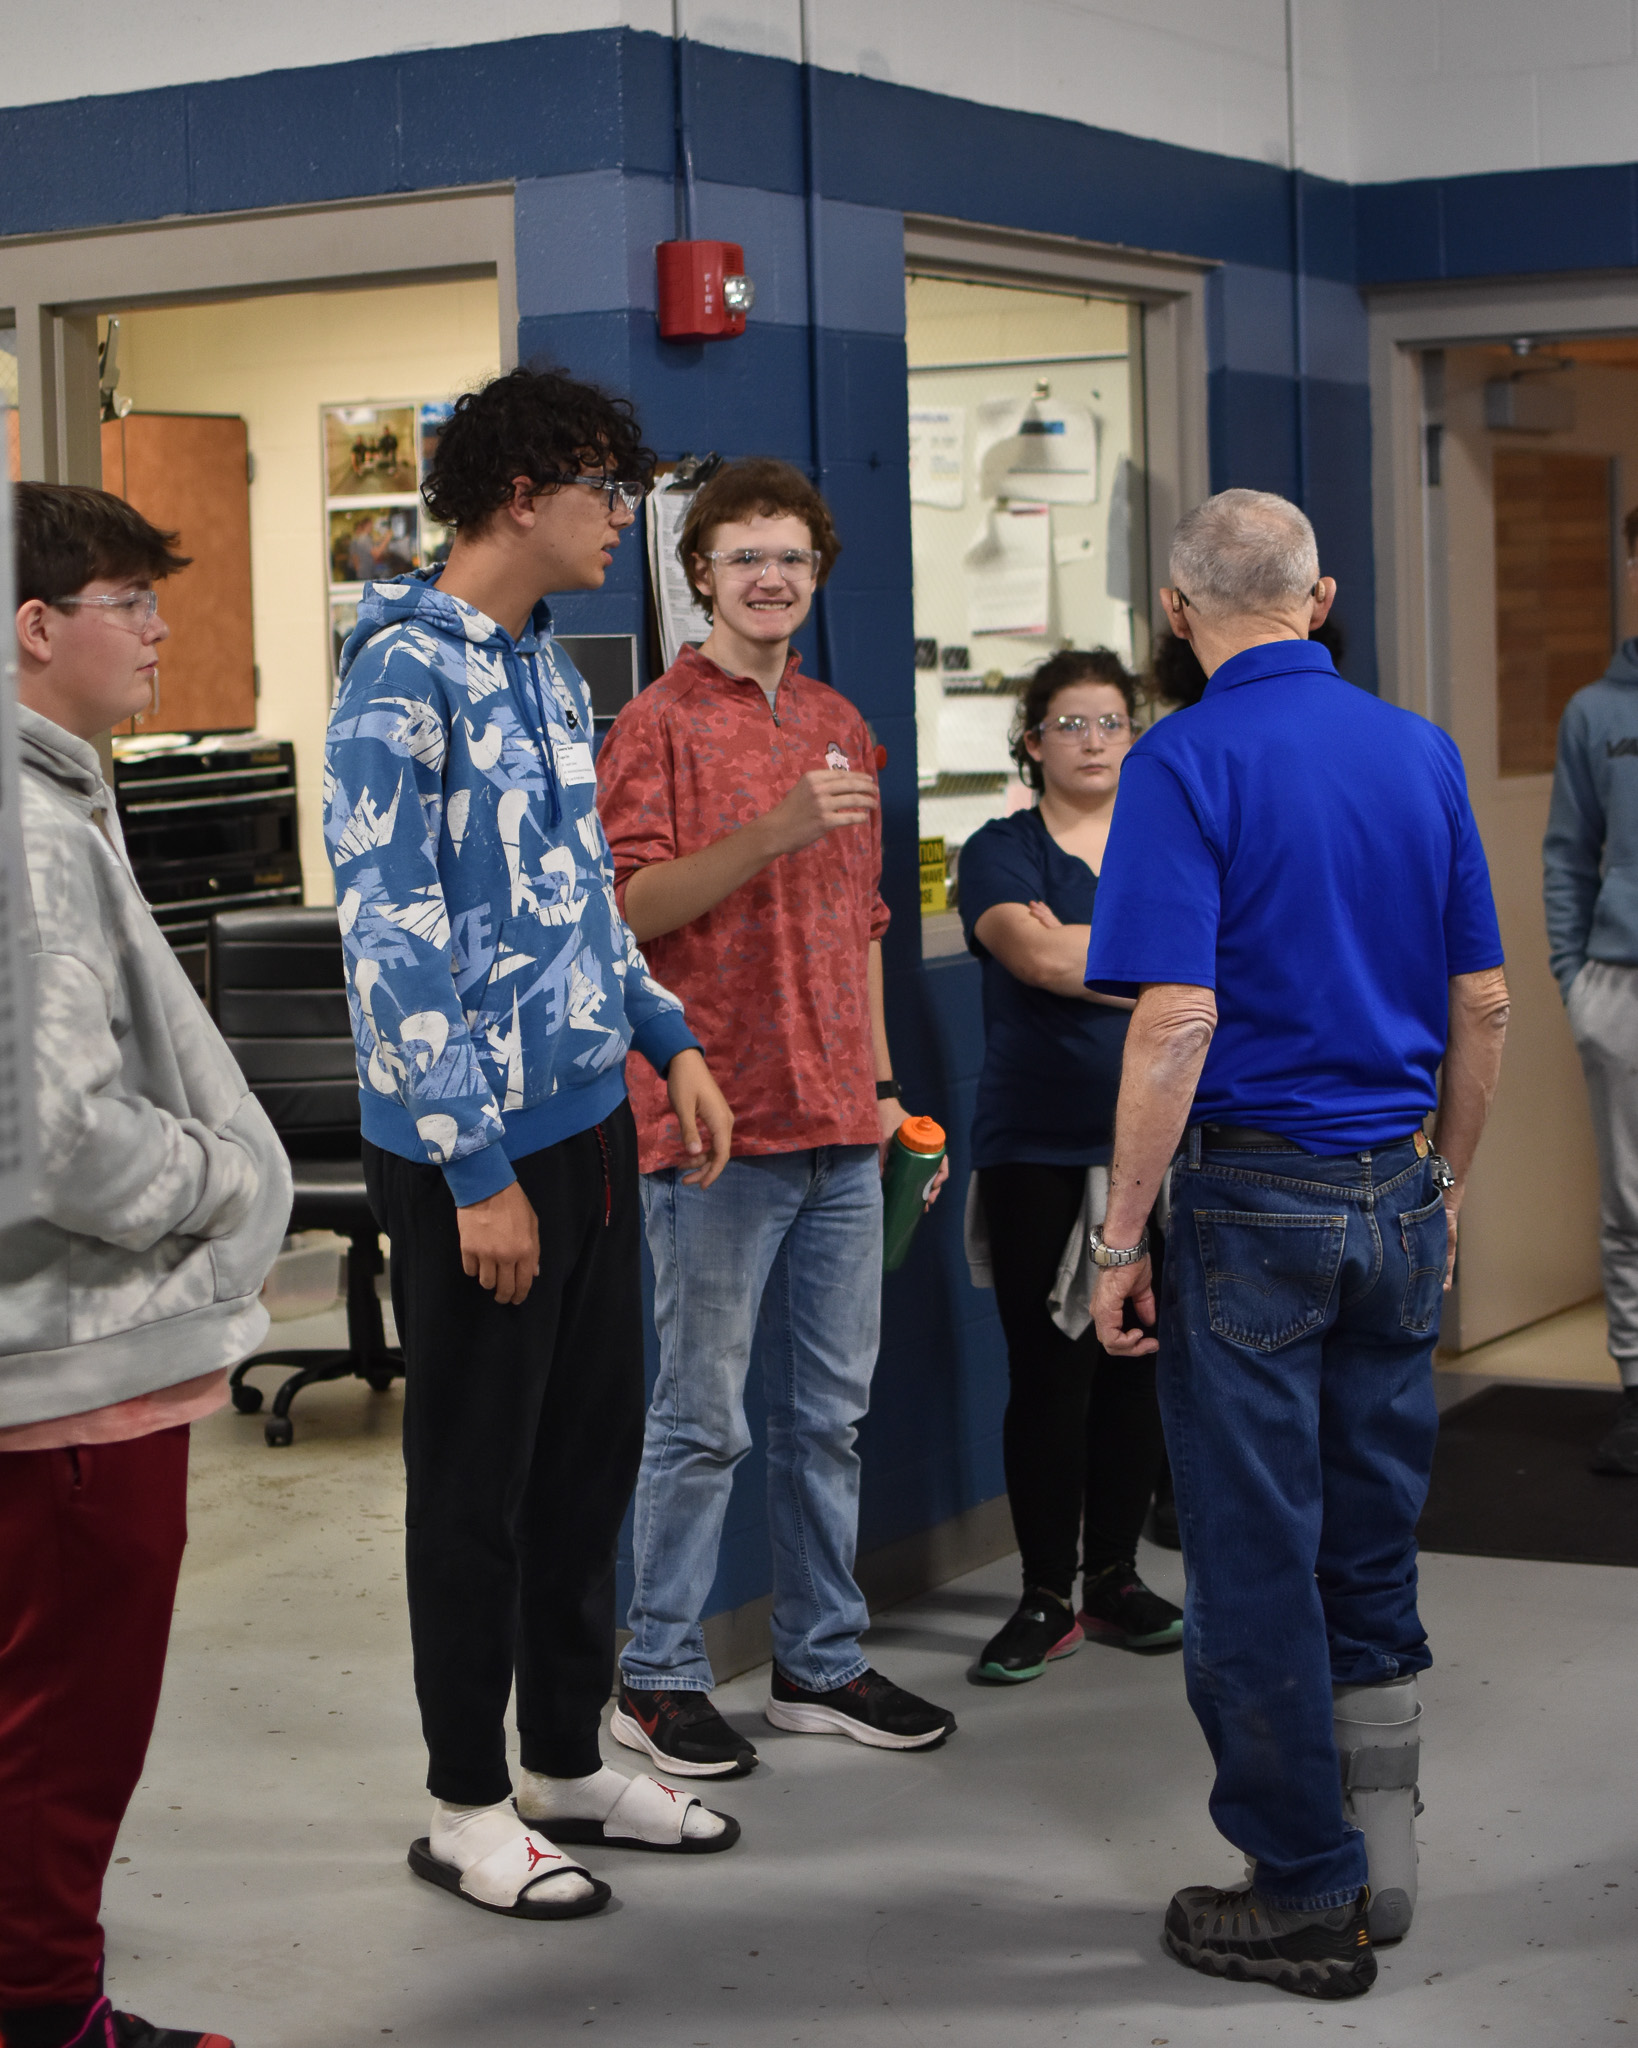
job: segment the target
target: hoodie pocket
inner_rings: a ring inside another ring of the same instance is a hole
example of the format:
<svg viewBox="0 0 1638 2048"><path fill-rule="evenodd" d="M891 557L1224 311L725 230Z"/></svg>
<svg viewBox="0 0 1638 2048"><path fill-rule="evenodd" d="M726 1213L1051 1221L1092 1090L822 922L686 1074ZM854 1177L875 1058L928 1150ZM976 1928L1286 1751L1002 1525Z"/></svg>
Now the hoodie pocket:
<svg viewBox="0 0 1638 2048"><path fill-rule="evenodd" d="M288 1226L293 1197L290 1162L262 1106L248 1092L217 1135L250 1154L257 1174L258 1188L243 1217L229 1231L208 1241L207 1248L213 1271L213 1297L218 1302L236 1301L257 1294L270 1271Z"/></svg>

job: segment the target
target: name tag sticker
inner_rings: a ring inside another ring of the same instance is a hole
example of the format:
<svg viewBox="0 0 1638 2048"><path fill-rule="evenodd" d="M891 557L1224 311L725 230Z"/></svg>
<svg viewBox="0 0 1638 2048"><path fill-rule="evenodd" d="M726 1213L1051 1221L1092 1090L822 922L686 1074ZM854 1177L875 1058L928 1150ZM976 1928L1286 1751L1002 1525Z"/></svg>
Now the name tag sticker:
<svg viewBox="0 0 1638 2048"><path fill-rule="evenodd" d="M589 745L582 741L572 742L554 742L554 762L559 780L565 787L586 784L594 784L596 779L594 760Z"/></svg>

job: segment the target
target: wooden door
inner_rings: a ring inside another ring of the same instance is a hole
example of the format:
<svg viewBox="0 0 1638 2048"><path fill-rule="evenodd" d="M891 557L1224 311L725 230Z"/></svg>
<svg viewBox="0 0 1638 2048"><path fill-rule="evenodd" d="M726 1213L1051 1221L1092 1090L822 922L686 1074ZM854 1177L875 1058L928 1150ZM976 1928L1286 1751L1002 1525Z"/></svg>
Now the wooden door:
<svg viewBox="0 0 1638 2048"><path fill-rule="evenodd" d="M1553 773L1558 725L1570 696L1604 671L1612 640L1612 547L1610 461L1603 455L1498 447L1493 458L1497 641L1497 731L1499 772L1504 776Z"/></svg>
<svg viewBox="0 0 1638 2048"><path fill-rule="evenodd" d="M191 557L191 566L162 585L161 612L172 630L160 653L159 710L132 720L129 731L203 731L251 729L256 722L249 511L247 424L239 417L133 413L102 425L103 487L120 496L161 530L178 532L180 551Z"/></svg>

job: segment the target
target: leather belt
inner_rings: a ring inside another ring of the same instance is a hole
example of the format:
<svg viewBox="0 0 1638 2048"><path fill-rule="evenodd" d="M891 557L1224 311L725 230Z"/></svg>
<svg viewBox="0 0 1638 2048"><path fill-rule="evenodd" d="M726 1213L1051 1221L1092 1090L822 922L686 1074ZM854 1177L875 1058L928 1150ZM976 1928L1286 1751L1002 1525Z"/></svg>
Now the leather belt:
<svg viewBox="0 0 1638 2048"><path fill-rule="evenodd" d="M1288 1138L1256 1127L1216 1124L1197 1125L1203 1147L1213 1149L1252 1152L1302 1152L1303 1148ZM1419 1157L1426 1158L1431 1148L1424 1133L1419 1129L1374 1150L1387 1150L1400 1143L1414 1142Z"/></svg>
<svg viewBox="0 0 1638 2048"><path fill-rule="evenodd" d="M1254 1127L1214 1124L1198 1126L1203 1145L1215 1149L1226 1149L1238 1151L1298 1152L1304 1149L1288 1138Z"/></svg>

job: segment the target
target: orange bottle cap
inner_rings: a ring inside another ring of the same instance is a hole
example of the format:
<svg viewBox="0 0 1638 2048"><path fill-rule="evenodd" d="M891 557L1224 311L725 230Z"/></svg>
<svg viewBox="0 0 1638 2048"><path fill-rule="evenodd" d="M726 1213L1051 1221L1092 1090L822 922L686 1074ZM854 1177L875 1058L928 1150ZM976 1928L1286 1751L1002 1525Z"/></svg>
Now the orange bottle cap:
<svg viewBox="0 0 1638 2048"><path fill-rule="evenodd" d="M898 1141L909 1151L920 1154L935 1154L944 1150L947 1142L945 1130L931 1117L920 1116L907 1118L902 1122L896 1135Z"/></svg>

